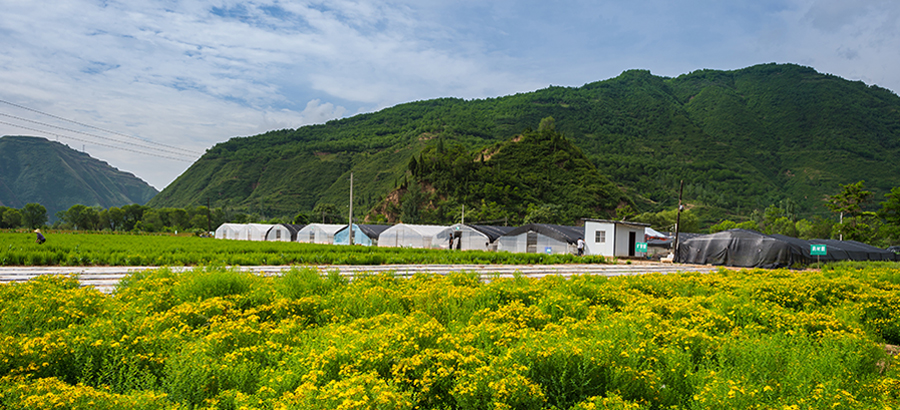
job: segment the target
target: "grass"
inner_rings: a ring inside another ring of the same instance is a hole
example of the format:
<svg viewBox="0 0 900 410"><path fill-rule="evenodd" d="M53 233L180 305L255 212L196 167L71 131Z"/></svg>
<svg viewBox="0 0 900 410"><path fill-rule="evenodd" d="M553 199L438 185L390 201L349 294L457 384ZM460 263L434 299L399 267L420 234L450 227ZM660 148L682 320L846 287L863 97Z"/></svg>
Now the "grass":
<svg viewBox="0 0 900 410"><path fill-rule="evenodd" d="M819 409L883 409L900 407L900 361L887 355L884 344L900 344L900 267L896 263L836 264L823 271L723 270L708 274L646 275L609 278L594 276L495 279L482 283L474 272L443 276L419 275L404 280L389 274L361 276L349 282L338 275L320 275L311 269L292 269L272 278L213 266L178 272L164 268L136 273L125 279L111 296L78 285L72 277L48 276L0 288L0 408L182 408L509 409Z"/></svg>
<svg viewBox="0 0 900 410"><path fill-rule="evenodd" d="M48 241L42 245L34 243L34 234L0 232L0 266L198 266L221 265L285 265L322 264L361 265L403 264L547 264L570 263L605 263L606 259L601 256L577 257L573 255L524 254L503 252L455 251L420 249L307 244L284 242L261 242L222 240L209 238L155 235L131 235L67 232L46 232Z"/></svg>

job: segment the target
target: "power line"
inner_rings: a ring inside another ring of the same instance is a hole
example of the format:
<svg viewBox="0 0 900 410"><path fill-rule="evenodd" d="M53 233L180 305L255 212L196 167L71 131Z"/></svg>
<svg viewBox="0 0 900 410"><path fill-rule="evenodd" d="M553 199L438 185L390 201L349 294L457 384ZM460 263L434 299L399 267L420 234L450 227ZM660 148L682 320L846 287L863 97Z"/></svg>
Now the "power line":
<svg viewBox="0 0 900 410"><path fill-rule="evenodd" d="M149 143L179 150L187 151L197 155L203 155L200 152L185 150L182 148L172 146L136 137L87 124L48 113L8 101L0 99L0 103L6 104L29 111L79 125L101 131L133 139L147 143Z"/></svg>
<svg viewBox="0 0 900 410"><path fill-rule="evenodd" d="M6 117L39 125L53 128L65 131L76 133L95 138L97 138L147 149L194 158L196 155L192 153L187 153L177 152L172 150L142 145L126 141L122 141L115 139L98 135L58 126L46 123L12 115L4 113L0 113L0 116ZM181 150L184 152L191 152L186 150Z"/></svg>
<svg viewBox="0 0 900 410"><path fill-rule="evenodd" d="M128 151L143 155L147 155L179 161L188 162L194 162L191 160L183 159L147 152L121 147L114 146L65 135L58 134L42 130L8 122L0 121L0 124L16 127L40 133L54 136L58 138L65 138L107 147L110 148Z"/></svg>

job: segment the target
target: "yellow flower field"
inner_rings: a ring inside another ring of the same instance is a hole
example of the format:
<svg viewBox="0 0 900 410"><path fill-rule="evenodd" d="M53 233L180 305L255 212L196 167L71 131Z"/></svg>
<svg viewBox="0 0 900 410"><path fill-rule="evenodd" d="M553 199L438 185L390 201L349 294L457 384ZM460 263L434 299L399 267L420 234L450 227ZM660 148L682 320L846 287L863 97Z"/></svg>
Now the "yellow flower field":
<svg viewBox="0 0 900 410"><path fill-rule="evenodd" d="M184 273L163 269L138 273L124 280L112 296L79 286L75 278L46 276L24 283L0 286L0 409L188 408L247 409L900 409L900 361L886 352L900 343L900 264L834 264L820 271L759 270L721 271L709 274L646 275L611 278L591 276L479 280L478 274L420 275L407 280L384 274L358 277L351 282L334 273L322 277L313 269L296 268L274 278L217 268L199 268Z"/></svg>

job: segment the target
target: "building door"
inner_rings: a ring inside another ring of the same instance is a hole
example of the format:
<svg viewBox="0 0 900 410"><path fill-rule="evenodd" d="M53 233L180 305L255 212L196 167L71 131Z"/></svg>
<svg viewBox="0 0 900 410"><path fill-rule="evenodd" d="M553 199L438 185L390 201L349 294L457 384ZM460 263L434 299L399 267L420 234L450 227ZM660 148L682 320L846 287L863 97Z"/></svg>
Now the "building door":
<svg viewBox="0 0 900 410"><path fill-rule="evenodd" d="M532 231L528 231L526 237L526 253L537 253L537 233Z"/></svg>
<svg viewBox="0 0 900 410"><path fill-rule="evenodd" d="M630 232L629 233L629 241L628 256L633 257L635 256L636 238L636 232L632 231Z"/></svg>

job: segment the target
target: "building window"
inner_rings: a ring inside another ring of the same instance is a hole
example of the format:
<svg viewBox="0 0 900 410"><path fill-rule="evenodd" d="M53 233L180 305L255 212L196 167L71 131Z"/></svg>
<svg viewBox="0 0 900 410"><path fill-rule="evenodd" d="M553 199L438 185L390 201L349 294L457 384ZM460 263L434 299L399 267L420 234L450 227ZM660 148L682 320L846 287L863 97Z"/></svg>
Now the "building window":
<svg viewBox="0 0 900 410"><path fill-rule="evenodd" d="M595 231L595 243L605 243L606 241L606 232L604 231Z"/></svg>

